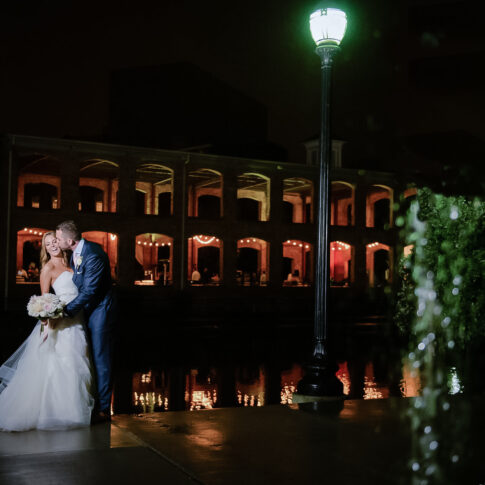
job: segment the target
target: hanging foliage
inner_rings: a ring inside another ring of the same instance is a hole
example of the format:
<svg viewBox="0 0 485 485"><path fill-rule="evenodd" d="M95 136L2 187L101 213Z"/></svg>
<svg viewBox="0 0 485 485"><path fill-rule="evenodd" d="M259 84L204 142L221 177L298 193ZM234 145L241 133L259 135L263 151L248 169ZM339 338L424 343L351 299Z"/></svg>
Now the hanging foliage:
<svg viewBox="0 0 485 485"><path fill-rule="evenodd" d="M418 311L418 299L415 292L419 274L432 272L437 299L441 304L443 318L455 343L462 347L476 337L485 335L485 233L485 202L477 197L473 199L460 196L446 196L434 193L428 189L420 189L414 207L409 213L405 230L407 244L413 244L415 248L411 256L402 260L400 270L401 286L398 292L398 300L396 312L396 322L401 329L409 331ZM414 216L424 224L422 232L416 230L413 221ZM420 252L418 259L416 252L417 247Z"/></svg>
<svg viewBox="0 0 485 485"><path fill-rule="evenodd" d="M467 451L470 447L467 441L472 424L469 418L468 401L458 402L450 399L449 395L473 389L470 369L477 365L479 354L473 349L485 334L485 204L482 200L436 194L428 189L421 189L410 208L405 229L406 244L413 244L413 252L401 261L400 271L401 285L398 294L396 315L398 326L410 336L410 350L405 358L412 369L411 376L420 377L422 384L421 394L409 408L407 414L412 430L411 440L412 448L410 466L413 484L453 483L467 471ZM461 360L460 373L455 366L463 356L474 364L466 366ZM466 412L453 411L460 403Z"/></svg>

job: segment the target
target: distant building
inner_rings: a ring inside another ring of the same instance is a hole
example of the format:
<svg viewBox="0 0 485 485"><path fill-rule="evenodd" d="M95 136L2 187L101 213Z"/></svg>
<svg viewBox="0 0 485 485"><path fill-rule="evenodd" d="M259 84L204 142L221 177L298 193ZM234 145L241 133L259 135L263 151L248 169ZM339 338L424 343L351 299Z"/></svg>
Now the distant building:
<svg viewBox="0 0 485 485"><path fill-rule="evenodd" d="M102 245L110 258L113 278L127 301L141 299L156 312L162 308L175 314L181 301L191 301L182 309L184 318L240 310L311 318L313 292L318 170L313 164L292 164L195 153L64 140L8 135L3 138L2 163L2 212L0 273L0 287L6 306L22 306L29 295L39 291L38 284L27 272L32 262L38 267L38 253L42 234L67 218L76 220L85 237ZM331 303L333 308L348 314L373 311L366 302L367 290L381 288L391 283L396 254L397 234L393 204L401 197L411 197L415 191L407 188L394 174L334 168L332 172L330 252ZM341 160L342 143L334 145L336 159ZM192 281L194 267L201 274L200 281Z"/></svg>

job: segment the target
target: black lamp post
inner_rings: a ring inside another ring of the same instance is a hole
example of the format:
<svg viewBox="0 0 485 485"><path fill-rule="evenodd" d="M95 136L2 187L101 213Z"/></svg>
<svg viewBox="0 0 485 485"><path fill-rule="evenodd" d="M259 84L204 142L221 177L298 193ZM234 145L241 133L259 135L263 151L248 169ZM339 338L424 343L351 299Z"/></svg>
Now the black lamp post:
<svg viewBox="0 0 485 485"><path fill-rule="evenodd" d="M343 397L343 385L335 374L336 369L329 361L326 347L327 331L327 312L329 269L329 240L328 236L329 216L329 170L331 150L330 123L330 98L331 70L334 55L339 51L339 45L345 33L347 22L346 15L342 10L328 8L315 11L310 17L310 29L317 46L316 52L321 58L322 79L321 122L319 157L318 231L316 250L314 327L314 343L312 360L306 367L306 375L297 385L297 395L303 395L329 397Z"/></svg>

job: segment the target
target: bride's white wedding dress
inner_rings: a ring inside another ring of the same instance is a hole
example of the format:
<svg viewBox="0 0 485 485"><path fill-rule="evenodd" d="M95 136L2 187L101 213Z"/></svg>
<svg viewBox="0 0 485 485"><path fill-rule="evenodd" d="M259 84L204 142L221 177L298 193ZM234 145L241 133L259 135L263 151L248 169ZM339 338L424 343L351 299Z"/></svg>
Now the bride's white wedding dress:
<svg viewBox="0 0 485 485"><path fill-rule="evenodd" d="M56 328L46 330L42 334L40 320L30 335L19 348L0 368L0 431L22 431L32 429L66 429L89 425L94 402L92 391L93 375L82 315L71 318L56 319ZM72 279L72 275L68 270L59 275L52 285L56 294L66 303L72 301L79 293Z"/></svg>

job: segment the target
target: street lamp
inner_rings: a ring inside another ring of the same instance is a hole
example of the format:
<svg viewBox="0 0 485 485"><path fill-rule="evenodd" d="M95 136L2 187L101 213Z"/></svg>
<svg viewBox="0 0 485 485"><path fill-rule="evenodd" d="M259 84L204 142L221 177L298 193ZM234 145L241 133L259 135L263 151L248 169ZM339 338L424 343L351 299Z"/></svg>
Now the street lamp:
<svg viewBox="0 0 485 485"><path fill-rule="evenodd" d="M329 223L329 171L331 147L331 142L329 125L330 121L330 92L331 70L334 55L339 51L339 45L345 33L347 22L346 13L337 9L329 8L317 10L310 15L310 29L316 45L316 53L321 57L322 81L322 91L321 122L319 156L319 187L318 210L318 225L315 282L314 335L314 345L311 363L306 366L306 375L298 384L296 394L314 396L343 396L343 385L335 374L335 368L329 363L326 349L329 251L328 229Z"/></svg>

